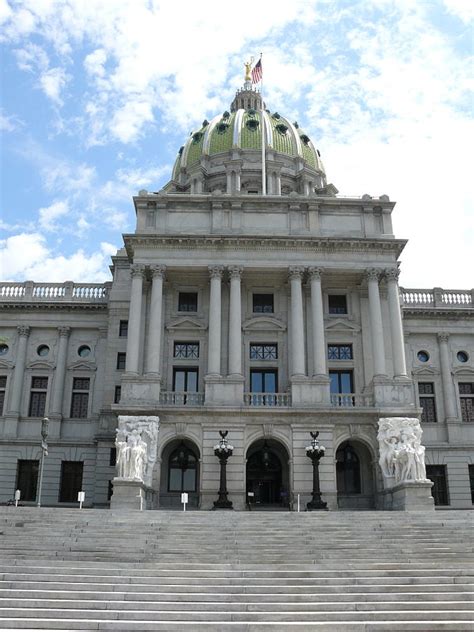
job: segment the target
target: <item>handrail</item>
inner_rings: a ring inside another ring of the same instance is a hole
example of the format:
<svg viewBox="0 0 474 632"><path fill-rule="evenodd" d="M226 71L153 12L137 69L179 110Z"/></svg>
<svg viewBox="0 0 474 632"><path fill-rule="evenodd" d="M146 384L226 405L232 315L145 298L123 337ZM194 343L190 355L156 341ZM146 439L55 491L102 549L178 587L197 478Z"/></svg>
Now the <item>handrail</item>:
<svg viewBox="0 0 474 632"><path fill-rule="evenodd" d="M100 302L105 303L108 299L111 283L109 282L103 284L95 283L75 283L71 282L57 283L37 283L30 281L26 281L22 283L12 282L4 282L0 283L0 301L20 301L25 302L29 301L38 302Z"/></svg>

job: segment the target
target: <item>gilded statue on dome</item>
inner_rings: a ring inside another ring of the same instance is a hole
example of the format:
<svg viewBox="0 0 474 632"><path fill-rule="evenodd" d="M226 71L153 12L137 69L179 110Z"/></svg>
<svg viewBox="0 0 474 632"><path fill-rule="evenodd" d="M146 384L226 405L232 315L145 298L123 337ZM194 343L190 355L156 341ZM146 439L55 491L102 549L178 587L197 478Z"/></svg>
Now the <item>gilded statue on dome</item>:
<svg viewBox="0 0 474 632"><path fill-rule="evenodd" d="M249 62L244 62L245 70L245 77L244 79L247 83L247 81L251 81L251 67L252 63L251 61Z"/></svg>

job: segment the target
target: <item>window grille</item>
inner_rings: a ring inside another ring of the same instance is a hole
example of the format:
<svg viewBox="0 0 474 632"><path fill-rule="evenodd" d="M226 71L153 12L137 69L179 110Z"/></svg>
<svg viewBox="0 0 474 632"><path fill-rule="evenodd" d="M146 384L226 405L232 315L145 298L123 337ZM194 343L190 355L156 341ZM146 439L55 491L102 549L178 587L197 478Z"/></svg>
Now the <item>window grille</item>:
<svg viewBox="0 0 474 632"><path fill-rule="evenodd" d="M89 393L90 385L90 378L73 378L73 389L71 401L71 418L87 418L88 414Z"/></svg>
<svg viewBox="0 0 474 632"><path fill-rule="evenodd" d="M127 337L128 335L128 320L120 320L119 327L119 337Z"/></svg>
<svg viewBox="0 0 474 632"><path fill-rule="evenodd" d="M126 353L124 352L120 352L118 353L117 354L117 362L116 366L117 370L125 370L126 364Z"/></svg>
<svg viewBox="0 0 474 632"><path fill-rule="evenodd" d="M0 415L3 415L4 404L5 400L5 393L7 378L6 376L0 376Z"/></svg>
<svg viewBox="0 0 474 632"><path fill-rule="evenodd" d="M253 313L274 313L274 298L273 294L253 294Z"/></svg>
<svg viewBox="0 0 474 632"><path fill-rule="evenodd" d="M268 344L254 344L250 344L250 360L278 360L278 348L276 343Z"/></svg>
<svg viewBox="0 0 474 632"><path fill-rule="evenodd" d="M461 417L463 422L474 422L474 383L459 383L460 406L461 408Z"/></svg>
<svg viewBox="0 0 474 632"><path fill-rule="evenodd" d="M328 360L353 360L352 344L338 344L332 345L328 345Z"/></svg>
<svg viewBox="0 0 474 632"><path fill-rule="evenodd" d="M48 381L48 377L32 377L30 398L29 415L31 417L43 417L45 413L46 399L47 395Z"/></svg>
<svg viewBox="0 0 474 632"><path fill-rule="evenodd" d="M422 414L421 421L425 423L437 423L436 406L435 397L434 384L425 382L426 383L418 383L419 399L420 406L422 409Z"/></svg>
<svg viewBox="0 0 474 632"><path fill-rule="evenodd" d="M199 343L195 342L174 342L174 358L179 359L199 359Z"/></svg>

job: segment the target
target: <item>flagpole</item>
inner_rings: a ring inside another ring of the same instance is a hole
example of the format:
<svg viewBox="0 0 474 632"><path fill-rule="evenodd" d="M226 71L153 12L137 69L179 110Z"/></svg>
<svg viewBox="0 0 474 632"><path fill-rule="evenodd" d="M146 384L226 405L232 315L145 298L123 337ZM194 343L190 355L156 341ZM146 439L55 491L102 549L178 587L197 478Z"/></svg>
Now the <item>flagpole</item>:
<svg viewBox="0 0 474 632"><path fill-rule="evenodd" d="M261 84L260 88L261 98L261 109L262 147L261 153L262 165L262 195L266 196L266 159L265 136L264 106L263 93L263 65L262 65ZM263 52L260 55L260 63L262 63Z"/></svg>

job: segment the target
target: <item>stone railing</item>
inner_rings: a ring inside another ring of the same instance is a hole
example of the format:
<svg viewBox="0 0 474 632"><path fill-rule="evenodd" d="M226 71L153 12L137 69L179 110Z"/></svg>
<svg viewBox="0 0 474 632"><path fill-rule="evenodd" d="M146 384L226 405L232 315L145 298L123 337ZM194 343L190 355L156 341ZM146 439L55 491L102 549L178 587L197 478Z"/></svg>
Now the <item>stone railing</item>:
<svg viewBox="0 0 474 632"><path fill-rule="evenodd" d="M400 288L403 304L404 307L427 308L470 308L474 307L474 290L445 290L441 288L425 289L414 289Z"/></svg>
<svg viewBox="0 0 474 632"><path fill-rule="evenodd" d="M196 392L165 391L161 391L160 396L160 402L162 405L177 406L202 406L204 403L204 393Z"/></svg>
<svg viewBox="0 0 474 632"><path fill-rule="evenodd" d="M249 406L263 406L286 407L291 406L291 395L288 393L244 393L244 405Z"/></svg>
<svg viewBox="0 0 474 632"><path fill-rule="evenodd" d="M373 399L371 395L365 395L348 393L336 394L332 393L330 397L332 406L341 407L368 407L373 406Z"/></svg>
<svg viewBox="0 0 474 632"><path fill-rule="evenodd" d="M23 302L62 302L107 303L111 283L99 284L90 283L86 284L69 282L59 283L36 283L31 281L27 281L22 283L10 282L6 282L0 283L0 302L20 301Z"/></svg>

